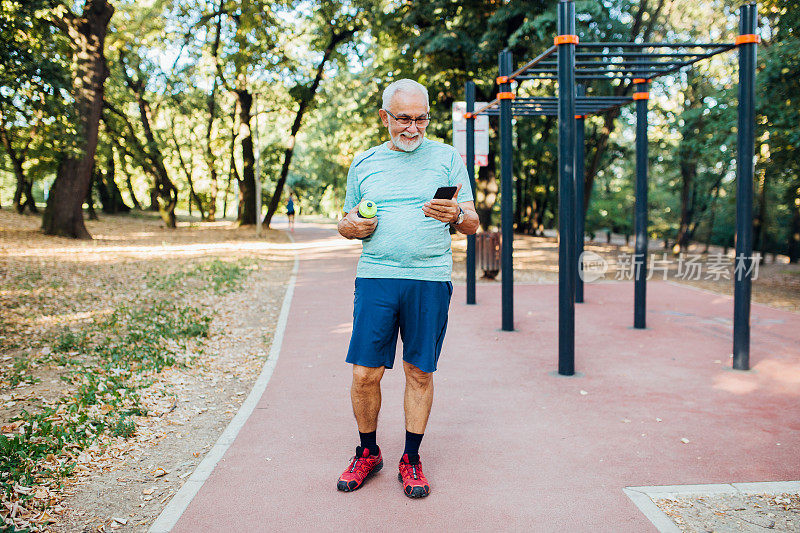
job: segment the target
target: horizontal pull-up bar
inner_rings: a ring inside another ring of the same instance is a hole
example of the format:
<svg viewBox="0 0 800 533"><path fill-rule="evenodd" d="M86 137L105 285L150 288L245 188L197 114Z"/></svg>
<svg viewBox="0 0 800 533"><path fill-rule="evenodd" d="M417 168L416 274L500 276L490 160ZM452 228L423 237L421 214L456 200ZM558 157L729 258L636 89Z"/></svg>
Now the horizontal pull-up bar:
<svg viewBox="0 0 800 533"><path fill-rule="evenodd" d="M590 61L575 61L575 67L596 66L620 66L629 65L636 66L640 65L651 66L670 66L683 61L684 60L667 60L663 61L651 60L599 60L599 56L596 60ZM537 66L537 68L553 68L557 67L557 61L549 60L548 61L544 61ZM688 54L694 56L699 54Z"/></svg>
<svg viewBox="0 0 800 533"><path fill-rule="evenodd" d="M681 43L647 42L643 43L627 42L587 42L576 44L577 48L713 48L724 47L733 48L736 44L728 43L695 43L689 42Z"/></svg>
<svg viewBox="0 0 800 533"><path fill-rule="evenodd" d="M623 72L628 72L646 74L651 73L655 75L668 71L676 66L679 68L692 63L681 63L679 64L669 64L662 68L627 68L623 66L619 66L611 65L607 68L595 68L575 69L575 74L597 74ZM535 74L539 73L552 74L557 74L557 69L544 68L529 69L528 74Z"/></svg>
<svg viewBox="0 0 800 533"><path fill-rule="evenodd" d="M499 101L497 98L496 98L482 107L474 111L472 114L474 116L481 114L485 111L493 107L494 106L498 105ZM466 118L470 118L472 117L468 117Z"/></svg>
<svg viewBox="0 0 800 533"><path fill-rule="evenodd" d="M623 57L633 57L637 58L642 57L684 57L696 55L699 52L644 52L638 51L634 52L630 51L620 51L603 53L587 51L576 51L576 58Z"/></svg>
<svg viewBox="0 0 800 533"><path fill-rule="evenodd" d="M596 101L613 101L620 100L629 101L631 97L623 96L576 96L576 103ZM533 97L518 97L515 102L544 101L558 102L558 97L540 96Z"/></svg>

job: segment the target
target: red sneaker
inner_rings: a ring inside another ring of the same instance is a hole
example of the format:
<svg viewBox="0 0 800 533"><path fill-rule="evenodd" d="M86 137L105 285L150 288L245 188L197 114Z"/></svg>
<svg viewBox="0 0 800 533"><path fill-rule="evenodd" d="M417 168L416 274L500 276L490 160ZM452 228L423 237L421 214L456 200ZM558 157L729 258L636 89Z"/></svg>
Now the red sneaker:
<svg viewBox="0 0 800 533"><path fill-rule="evenodd" d="M404 454L399 464L399 469L398 480L403 483L405 495L411 498L422 498L428 496L430 492L430 486L421 468L421 461L415 464L410 464L408 454Z"/></svg>
<svg viewBox="0 0 800 533"><path fill-rule="evenodd" d="M365 480L381 470L383 466L382 456L380 452L376 455L370 455L367 448L362 449L359 445L356 450L356 456L353 457L349 466L339 478L337 485L337 490L348 492L356 490L361 487Z"/></svg>

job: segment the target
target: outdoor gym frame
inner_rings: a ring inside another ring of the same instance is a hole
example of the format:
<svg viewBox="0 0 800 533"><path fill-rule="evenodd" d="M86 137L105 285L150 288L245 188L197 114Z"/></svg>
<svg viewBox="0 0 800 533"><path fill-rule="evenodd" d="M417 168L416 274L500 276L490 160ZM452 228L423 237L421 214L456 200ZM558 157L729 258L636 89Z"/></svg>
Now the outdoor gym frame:
<svg viewBox="0 0 800 533"><path fill-rule="evenodd" d="M740 7L739 35L734 43L662 42L580 42L575 30L575 13L573 0L560 0L558 6L557 33L552 46L514 72L511 52L504 50L499 55L498 93L494 100L476 111L474 81L466 82L467 169L474 193L474 124L476 114L499 116L502 254L502 331L513 331L513 221L512 116L558 115L559 231L559 351L558 374L567 376L574 375L574 304L583 302L583 283L578 274L584 239L584 117L605 111L636 101L635 249L633 256L634 298L634 329L645 329L648 244L647 224L648 160L647 117L650 80L673 73L700 60L737 48L739 65L737 162L736 171L737 193L736 240L734 267L733 369L749 370L753 230L752 218L754 158L755 89L757 11L756 4L745 4ZM521 83L525 80L557 80L558 97L516 98L510 87L511 80ZM585 86L577 80L617 80L634 85L633 96L585 96ZM469 236L467 246L467 304L475 304L475 236Z"/></svg>

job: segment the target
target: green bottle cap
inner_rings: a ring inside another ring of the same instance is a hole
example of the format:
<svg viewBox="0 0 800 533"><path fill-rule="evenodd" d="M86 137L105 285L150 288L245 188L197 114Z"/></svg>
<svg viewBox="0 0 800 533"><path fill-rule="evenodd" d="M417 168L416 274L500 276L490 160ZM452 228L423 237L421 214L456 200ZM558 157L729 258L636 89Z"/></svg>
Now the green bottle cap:
<svg viewBox="0 0 800 533"><path fill-rule="evenodd" d="M361 202L359 206L359 215L364 218L372 218L376 216L378 208L376 203L370 200L366 200Z"/></svg>

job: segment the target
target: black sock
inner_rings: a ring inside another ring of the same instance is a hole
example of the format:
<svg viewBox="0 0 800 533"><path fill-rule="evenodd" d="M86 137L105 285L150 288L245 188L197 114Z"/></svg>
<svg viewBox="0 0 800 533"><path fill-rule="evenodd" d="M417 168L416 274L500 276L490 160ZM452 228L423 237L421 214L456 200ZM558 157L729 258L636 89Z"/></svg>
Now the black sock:
<svg viewBox="0 0 800 533"><path fill-rule="evenodd" d="M371 431L373 432L365 433L359 432L360 439L361 443L361 449L366 448L369 450L369 454L374 456L379 454L379 448L376 442L376 431Z"/></svg>
<svg viewBox="0 0 800 533"><path fill-rule="evenodd" d="M410 465L411 464L415 464L419 462L419 448L424 434L419 434L406 431L405 448L403 453L408 455Z"/></svg>

